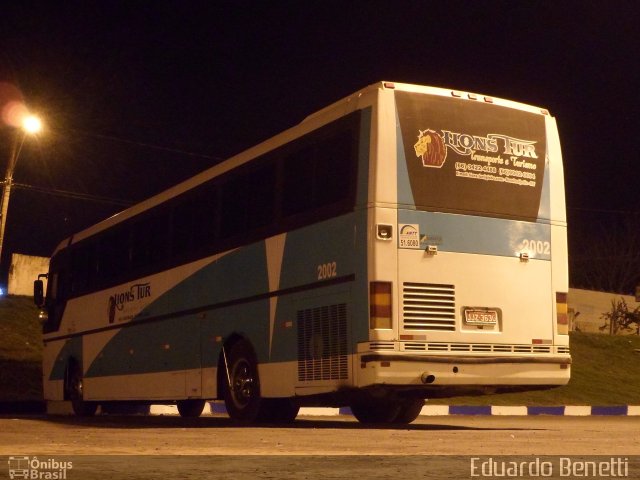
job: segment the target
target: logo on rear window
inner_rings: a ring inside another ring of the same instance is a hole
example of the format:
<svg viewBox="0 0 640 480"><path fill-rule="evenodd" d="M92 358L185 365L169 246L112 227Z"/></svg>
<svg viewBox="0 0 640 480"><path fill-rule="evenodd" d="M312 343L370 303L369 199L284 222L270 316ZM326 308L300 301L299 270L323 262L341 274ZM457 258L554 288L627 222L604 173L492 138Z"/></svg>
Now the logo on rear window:
<svg viewBox="0 0 640 480"><path fill-rule="evenodd" d="M425 130L419 130L418 140L414 145L416 156L420 158L424 167L430 167L441 168L445 162L447 154L447 150L442 136L433 130L429 129Z"/></svg>
<svg viewBox="0 0 640 480"><path fill-rule="evenodd" d="M530 159L534 160L538 158L535 146L537 141L524 140L500 134L489 134L484 137L443 130L439 133L431 129L419 130L418 139L414 146L416 156L420 158L424 167L443 167L450 147L457 155L468 156L473 160L483 163L521 167L535 170L536 165L525 160ZM492 157L485 154L494 154Z"/></svg>

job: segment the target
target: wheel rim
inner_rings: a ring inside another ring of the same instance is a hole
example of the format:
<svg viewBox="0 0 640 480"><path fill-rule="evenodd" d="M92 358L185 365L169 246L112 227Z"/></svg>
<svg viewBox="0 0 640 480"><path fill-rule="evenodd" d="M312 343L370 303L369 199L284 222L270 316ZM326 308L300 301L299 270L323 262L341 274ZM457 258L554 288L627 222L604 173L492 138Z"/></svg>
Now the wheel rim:
<svg viewBox="0 0 640 480"><path fill-rule="evenodd" d="M251 402L255 395L255 389L256 381L254 373L249 362L245 359L240 359L234 366L232 378L232 387L231 391L234 404L240 408L244 408Z"/></svg>
<svg viewBox="0 0 640 480"><path fill-rule="evenodd" d="M81 378L76 371L72 379L71 392L71 396L76 399L83 399L83 382Z"/></svg>

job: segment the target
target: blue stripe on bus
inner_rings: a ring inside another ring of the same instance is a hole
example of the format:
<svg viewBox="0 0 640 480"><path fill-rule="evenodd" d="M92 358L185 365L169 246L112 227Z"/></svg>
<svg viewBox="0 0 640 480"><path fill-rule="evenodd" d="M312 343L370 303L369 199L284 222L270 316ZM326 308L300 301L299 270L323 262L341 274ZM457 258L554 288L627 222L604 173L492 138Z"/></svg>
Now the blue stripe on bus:
<svg viewBox="0 0 640 480"><path fill-rule="evenodd" d="M504 219L429 212L401 209L398 213L398 224L418 224L422 250L428 245L437 245L440 251L516 257L519 252L524 249L523 241L533 246L536 250L530 253L531 258L550 260L551 226L547 224L526 222Z"/></svg>
<svg viewBox="0 0 640 480"><path fill-rule="evenodd" d="M87 377L132 374L191 369L216 365L221 347L220 338L226 338L233 333L238 333L250 339L260 362L294 360L297 356L296 329L282 325L296 320L296 311L333 302L350 303L349 294L353 282L318 282L318 265L336 262L335 278L352 276L366 266L366 249L355 249L355 230L359 231L360 244L366 244L366 228L355 228L356 218L366 218L366 209L304 228L287 234L278 290L294 289L289 294L278 298L273 345L269 349L270 329L270 303L265 241L238 249L218 259L187 278L153 302L136 317L143 323L135 326L136 318L113 337L94 360L87 373ZM296 286L318 283L317 292L295 291ZM365 287L360 289L365 293L362 300L366 305L366 277L364 277ZM144 320L164 316L163 320L150 322ZM183 316L172 317L172 312L186 312ZM247 302L233 302L239 298L249 298ZM207 305L213 306L208 311L198 308ZM366 312L366 306L360 305L358 310ZM226 302L230 303L221 307L215 307Z"/></svg>
<svg viewBox="0 0 640 480"><path fill-rule="evenodd" d="M74 337L66 340L55 360L48 378L50 380L63 380L68 363L70 358L73 358L82 365L82 337Z"/></svg>

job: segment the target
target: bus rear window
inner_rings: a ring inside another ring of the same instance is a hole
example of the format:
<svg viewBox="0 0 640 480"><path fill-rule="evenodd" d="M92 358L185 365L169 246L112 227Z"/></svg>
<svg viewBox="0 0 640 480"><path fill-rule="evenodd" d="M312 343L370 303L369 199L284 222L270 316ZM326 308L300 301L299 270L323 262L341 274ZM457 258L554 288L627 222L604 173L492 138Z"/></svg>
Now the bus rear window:
<svg viewBox="0 0 640 480"><path fill-rule="evenodd" d="M467 214L534 221L541 216L541 202L545 202L548 189L544 190L546 149L545 118L541 115L496 105L451 98L398 91L395 93L399 128L399 154L405 158L398 158L398 189L399 203L420 210Z"/></svg>

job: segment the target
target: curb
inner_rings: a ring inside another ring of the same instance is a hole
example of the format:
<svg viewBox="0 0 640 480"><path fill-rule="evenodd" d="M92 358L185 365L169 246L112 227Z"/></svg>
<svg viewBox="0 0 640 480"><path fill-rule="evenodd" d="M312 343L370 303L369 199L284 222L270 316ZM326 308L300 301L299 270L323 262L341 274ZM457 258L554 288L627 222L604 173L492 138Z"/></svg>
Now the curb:
<svg viewBox="0 0 640 480"><path fill-rule="evenodd" d="M446 406L440 409L434 409L438 406L424 406L421 415L491 415L495 416L504 415L518 416L523 415L533 416L538 415L567 416L640 416L640 406L621 406ZM431 413L430 410L435 410L439 413Z"/></svg>
<svg viewBox="0 0 640 480"><path fill-rule="evenodd" d="M420 416L447 416L451 415L474 416L482 415L487 416L525 416L544 415L567 416L640 416L640 406L512 406L458 406L436 405L427 405L422 408ZM337 408L303 407L300 411L300 415L315 416L325 416L352 415L350 408L346 407ZM151 405L150 414L177 414L177 408L173 406ZM216 402L209 402L210 414L226 414L226 409L222 403Z"/></svg>
<svg viewBox="0 0 640 480"><path fill-rule="evenodd" d="M533 416L540 415L563 416L640 416L640 406L627 405L613 406L485 406L425 405L419 415L424 416ZM54 415L68 415L72 414L70 402L58 402L28 401L22 402L14 401L6 402L0 401L0 415L28 415L48 413ZM352 415L350 408L346 407L337 408L325 407L302 407L299 415L310 416L327 416ZM178 415L177 407L173 405L151 405L147 412L152 415ZM223 402L209 402L205 410L204 414L227 414ZM122 413L146 413L144 412L122 412L114 411L113 414Z"/></svg>
<svg viewBox="0 0 640 480"><path fill-rule="evenodd" d="M36 401L0 401L0 414L4 415L13 414L19 414L23 415L32 414L39 414L46 413L47 405L45 401L35 400Z"/></svg>

